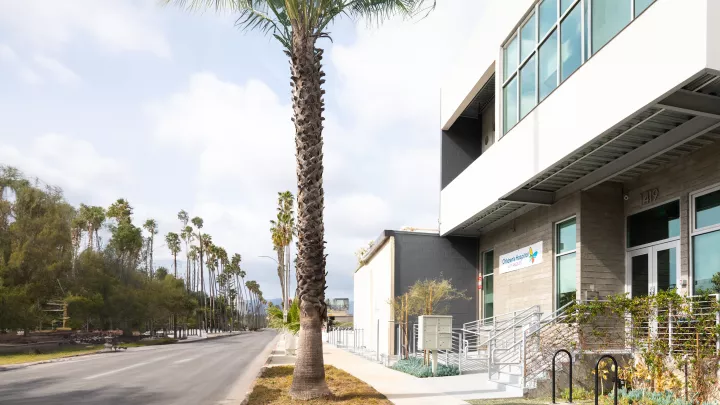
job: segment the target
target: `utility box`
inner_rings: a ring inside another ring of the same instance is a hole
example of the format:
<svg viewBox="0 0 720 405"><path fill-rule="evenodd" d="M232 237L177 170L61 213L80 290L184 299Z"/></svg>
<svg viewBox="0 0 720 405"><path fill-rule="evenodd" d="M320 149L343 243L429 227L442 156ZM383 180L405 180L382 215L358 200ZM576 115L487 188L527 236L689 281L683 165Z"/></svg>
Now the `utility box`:
<svg viewBox="0 0 720 405"><path fill-rule="evenodd" d="M422 350L452 350L452 316L446 315L423 315L419 316L418 333L418 348Z"/></svg>

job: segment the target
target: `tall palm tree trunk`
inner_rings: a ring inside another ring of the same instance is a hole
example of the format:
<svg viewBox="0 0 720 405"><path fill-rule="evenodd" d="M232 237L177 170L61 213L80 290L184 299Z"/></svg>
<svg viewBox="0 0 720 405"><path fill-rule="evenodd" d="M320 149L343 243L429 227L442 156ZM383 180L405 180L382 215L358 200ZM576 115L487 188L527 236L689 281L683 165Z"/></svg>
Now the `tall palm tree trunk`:
<svg viewBox="0 0 720 405"><path fill-rule="evenodd" d="M324 103L322 86L324 73L321 66L323 50L315 48L316 37L309 34L293 21L291 62L292 96L294 115L296 149L298 194L298 263L296 268L300 313L299 349L294 371L290 394L293 398L304 400L331 395L325 379L322 336L321 327L327 315L324 292L326 285L325 280L324 225L323 219L324 195L322 182L323 170L322 136Z"/></svg>

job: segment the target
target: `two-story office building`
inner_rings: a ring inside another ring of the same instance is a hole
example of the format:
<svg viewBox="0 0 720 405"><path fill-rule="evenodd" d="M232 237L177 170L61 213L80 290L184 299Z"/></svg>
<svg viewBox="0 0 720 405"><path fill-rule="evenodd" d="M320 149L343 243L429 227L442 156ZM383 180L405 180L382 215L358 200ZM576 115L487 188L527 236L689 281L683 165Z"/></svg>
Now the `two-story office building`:
<svg viewBox="0 0 720 405"><path fill-rule="evenodd" d="M690 294L711 286L710 277L720 270L720 6L717 0L515 0L526 7L496 49L470 77L459 75L443 88L440 235L478 238L479 319L539 304L546 314L573 300L625 293L635 296L673 287Z"/></svg>

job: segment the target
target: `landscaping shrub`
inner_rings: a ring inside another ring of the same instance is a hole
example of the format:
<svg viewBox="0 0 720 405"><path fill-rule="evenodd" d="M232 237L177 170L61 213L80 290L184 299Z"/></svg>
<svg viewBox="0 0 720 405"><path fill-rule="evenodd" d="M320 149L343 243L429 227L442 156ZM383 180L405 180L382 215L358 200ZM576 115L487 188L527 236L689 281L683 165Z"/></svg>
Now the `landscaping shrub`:
<svg viewBox="0 0 720 405"><path fill-rule="evenodd" d="M409 359L400 360L391 367L393 369L399 371L421 378L432 377L432 366L423 364L423 359L419 358L407 358ZM459 369L455 366L447 366L439 363L437 369L437 375L438 377L459 375Z"/></svg>
<svg viewBox="0 0 720 405"><path fill-rule="evenodd" d="M681 398L677 398L671 391L659 392L654 392L646 390L629 390L621 389L618 393L618 403L621 405L693 405L695 402L685 400ZM613 404L613 396L611 392L608 396L602 397L602 404ZM715 402L703 402L702 405L717 405Z"/></svg>

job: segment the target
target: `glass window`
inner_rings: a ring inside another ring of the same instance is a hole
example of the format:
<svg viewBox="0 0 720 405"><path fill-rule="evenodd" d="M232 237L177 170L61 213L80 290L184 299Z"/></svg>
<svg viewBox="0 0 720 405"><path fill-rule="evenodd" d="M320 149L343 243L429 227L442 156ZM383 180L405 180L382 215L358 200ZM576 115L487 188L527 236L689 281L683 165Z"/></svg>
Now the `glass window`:
<svg viewBox="0 0 720 405"><path fill-rule="evenodd" d="M483 289L484 298L483 299L483 318L489 318L494 316L494 295L493 276L491 275L484 278Z"/></svg>
<svg viewBox="0 0 720 405"><path fill-rule="evenodd" d="M650 6L655 0L634 0L635 4L635 17L639 16L642 12Z"/></svg>
<svg viewBox="0 0 720 405"><path fill-rule="evenodd" d="M575 0L560 0L560 13L561 15L565 13L569 7L574 1Z"/></svg>
<svg viewBox="0 0 720 405"><path fill-rule="evenodd" d="M649 258L647 254L643 254L632 257L631 262L631 275L632 279L631 284L631 288L632 298L649 296Z"/></svg>
<svg viewBox="0 0 720 405"><path fill-rule="evenodd" d="M658 291L667 291L676 289L677 271L677 264L676 247L663 250L657 251L655 268L657 269L657 287Z"/></svg>
<svg viewBox="0 0 720 405"><path fill-rule="evenodd" d="M559 224L558 223L557 230L557 244L556 253L558 254L576 250L576 219L572 219Z"/></svg>
<svg viewBox="0 0 720 405"><path fill-rule="evenodd" d="M494 251L489 251L484 254L483 261L483 311L482 318L489 318L494 316L494 288L493 283L494 261Z"/></svg>
<svg viewBox="0 0 720 405"><path fill-rule="evenodd" d="M569 14L561 24L561 43L560 47L561 63L561 82L568 78L582 63L582 53L581 49L582 45L581 30L581 9L577 5Z"/></svg>
<svg viewBox="0 0 720 405"><path fill-rule="evenodd" d="M557 12L557 0L545 0L540 3L538 11L539 15L539 32L540 38L544 37L554 25L557 21L558 17Z"/></svg>
<svg viewBox="0 0 720 405"><path fill-rule="evenodd" d="M517 81L517 77L514 77L507 85L504 89L503 97L504 105L504 132L506 133L517 123L518 119L517 112L518 114L518 102L517 89L518 85Z"/></svg>
<svg viewBox="0 0 720 405"><path fill-rule="evenodd" d="M537 43L536 32L535 15L532 15L522 28L521 31L521 43L520 58L523 62L534 50Z"/></svg>
<svg viewBox="0 0 720 405"><path fill-rule="evenodd" d="M494 253L493 251L489 251L484 254L483 272L483 276L493 275L494 271L494 259L493 255Z"/></svg>
<svg viewBox="0 0 720 405"><path fill-rule="evenodd" d="M699 235L693 237L693 256L694 278L694 293L696 294L701 290L709 290L714 289L713 285L711 281L713 275L720 272L720 230Z"/></svg>
<svg viewBox="0 0 720 405"><path fill-rule="evenodd" d="M628 247L634 247L679 236L680 232L679 201L674 201L627 217L627 233Z"/></svg>
<svg viewBox="0 0 720 405"><path fill-rule="evenodd" d="M594 0L591 2L592 8L592 50L593 54L606 44L621 30L630 23L631 15L631 2L627 0Z"/></svg>
<svg viewBox="0 0 720 405"><path fill-rule="evenodd" d="M536 104L536 75L535 56L533 55L521 70L520 75L520 118L524 117Z"/></svg>
<svg viewBox="0 0 720 405"><path fill-rule="evenodd" d="M541 46L539 52L539 99L542 100L554 90L558 86L557 73L558 66L557 49L557 31L556 29Z"/></svg>
<svg viewBox="0 0 720 405"><path fill-rule="evenodd" d="M576 252L564 255L557 257L557 309L576 299Z"/></svg>
<svg viewBox="0 0 720 405"><path fill-rule="evenodd" d="M556 247L555 251L556 261L556 301L557 309L576 299L576 219L574 218L556 225Z"/></svg>
<svg viewBox="0 0 720 405"><path fill-rule="evenodd" d="M590 6L590 0L583 0L584 4L584 14L583 18L584 24L584 41L583 45L584 51L584 61L590 58L590 38L589 34L590 20L590 12L589 14Z"/></svg>
<svg viewBox="0 0 720 405"><path fill-rule="evenodd" d="M720 190L719 190L695 198L695 228L698 229L709 226L720 224Z"/></svg>
<svg viewBox="0 0 720 405"><path fill-rule="evenodd" d="M516 35L510 42L507 46L504 52L504 79L506 80L514 73L517 68L518 64L518 39Z"/></svg>

